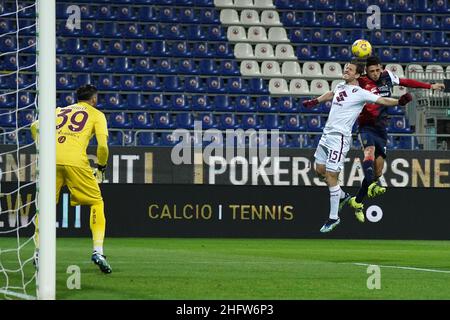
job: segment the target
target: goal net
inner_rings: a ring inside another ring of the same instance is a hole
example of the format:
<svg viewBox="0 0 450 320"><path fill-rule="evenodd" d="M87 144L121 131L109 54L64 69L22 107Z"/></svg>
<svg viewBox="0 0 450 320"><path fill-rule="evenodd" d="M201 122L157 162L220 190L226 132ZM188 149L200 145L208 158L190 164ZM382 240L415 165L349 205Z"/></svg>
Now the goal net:
<svg viewBox="0 0 450 320"><path fill-rule="evenodd" d="M38 156L41 154L31 135L31 125L41 112L38 106L38 97L40 93L38 83L38 75L40 79L37 50L39 41L37 37L39 28L38 17L39 1L2 0L0 4L0 183L0 299L34 299L39 297L38 275L37 250L39 241L36 230L39 197L40 181L38 162L46 160Z"/></svg>

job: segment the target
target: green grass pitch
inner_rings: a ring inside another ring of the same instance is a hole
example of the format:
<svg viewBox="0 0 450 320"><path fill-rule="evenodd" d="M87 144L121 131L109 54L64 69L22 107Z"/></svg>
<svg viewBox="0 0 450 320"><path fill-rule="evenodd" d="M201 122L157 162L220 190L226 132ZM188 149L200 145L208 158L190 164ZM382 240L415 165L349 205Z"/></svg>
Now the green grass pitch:
<svg viewBox="0 0 450 320"><path fill-rule="evenodd" d="M90 260L91 240L86 238L58 238L57 243L57 299L225 299L421 299L450 299L450 241L397 241L375 240L295 240L273 239L178 239L156 238L106 238L105 251L114 273L108 275L102 274ZM81 271L81 289L68 290L66 282L69 276L66 269L72 265L78 265ZM369 264L380 266L380 289L368 289L367 282L372 273L367 273ZM2 266L13 266L17 260L16 255L1 253ZM0 238L0 248L11 247L15 244L15 239ZM0 274L0 287L4 286L5 276ZM35 294L30 286L27 294ZM24 270L30 273L30 263ZM9 281L18 280L11 276Z"/></svg>

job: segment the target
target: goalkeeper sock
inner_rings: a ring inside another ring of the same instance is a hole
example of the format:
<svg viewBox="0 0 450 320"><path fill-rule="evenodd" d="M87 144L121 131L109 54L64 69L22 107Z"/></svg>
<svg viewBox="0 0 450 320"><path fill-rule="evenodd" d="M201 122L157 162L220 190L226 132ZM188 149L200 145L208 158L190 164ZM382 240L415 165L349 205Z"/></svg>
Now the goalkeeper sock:
<svg viewBox="0 0 450 320"><path fill-rule="evenodd" d="M104 213L104 205L103 201L91 205L90 216L90 226L92 234L94 251L98 252L98 253L103 255L103 243L105 235L106 221Z"/></svg>

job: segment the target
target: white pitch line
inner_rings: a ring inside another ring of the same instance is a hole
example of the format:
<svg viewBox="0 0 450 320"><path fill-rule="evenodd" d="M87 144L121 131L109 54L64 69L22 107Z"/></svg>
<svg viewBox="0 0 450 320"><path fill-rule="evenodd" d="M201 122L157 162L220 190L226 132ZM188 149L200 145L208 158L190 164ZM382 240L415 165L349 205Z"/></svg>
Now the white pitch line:
<svg viewBox="0 0 450 320"><path fill-rule="evenodd" d="M7 290L4 290L0 289L0 294L4 294L9 296L13 296L21 299L32 300L36 300L36 297L28 295L15 292Z"/></svg>
<svg viewBox="0 0 450 320"><path fill-rule="evenodd" d="M441 273L445 273L450 274L450 270L444 270L428 269L424 268L408 267L399 266L379 265L375 264L357 263L349 263L351 264L361 266L370 266L372 265L381 267L386 268L403 269L408 270L419 271L430 272Z"/></svg>

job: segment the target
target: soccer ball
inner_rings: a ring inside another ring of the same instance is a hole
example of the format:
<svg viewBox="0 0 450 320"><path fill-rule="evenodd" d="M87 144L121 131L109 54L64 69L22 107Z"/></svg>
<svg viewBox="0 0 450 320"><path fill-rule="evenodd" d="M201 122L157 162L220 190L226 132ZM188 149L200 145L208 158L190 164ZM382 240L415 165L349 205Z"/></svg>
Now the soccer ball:
<svg viewBox="0 0 450 320"><path fill-rule="evenodd" d="M368 57L370 56L372 52L372 48L371 44L367 40L359 39L354 42L352 46L352 53L355 57L363 59Z"/></svg>

